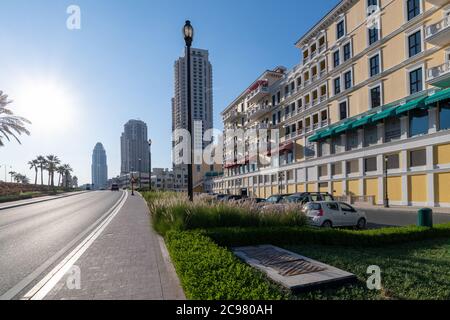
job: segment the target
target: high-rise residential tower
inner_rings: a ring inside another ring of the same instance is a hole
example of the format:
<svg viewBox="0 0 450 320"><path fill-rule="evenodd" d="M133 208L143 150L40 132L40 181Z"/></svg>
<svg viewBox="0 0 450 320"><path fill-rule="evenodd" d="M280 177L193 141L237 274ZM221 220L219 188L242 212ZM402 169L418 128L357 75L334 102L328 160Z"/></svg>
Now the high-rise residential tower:
<svg viewBox="0 0 450 320"><path fill-rule="evenodd" d="M107 163L107 158L105 150L102 143L97 143L93 151L92 158L91 173L92 171L92 182L94 189L101 189L107 187L108 174Z"/></svg>
<svg viewBox="0 0 450 320"><path fill-rule="evenodd" d="M212 66L209 60L209 54L207 50L191 48L191 71L192 93L192 117L194 122L202 121L201 127L193 124L194 135L196 138L196 149L205 148L208 143L202 142L202 138L205 131L213 128L213 93L212 89L213 85ZM188 129L187 117L188 113L187 104L187 59L186 55L177 60L174 65L174 96L172 100L172 128L174 132L177 129ZM186 187L186 180L182 174L180 179L176 179L176 183L177 187L182 188ZM187 172L187 171L175 167L176 171ZM179 155L173 155L174 159ZM176 144L173 143L174 151Z"/></svg>
<svg viewBox="0 0 450 320"><path fill-rule="evenodd" d="M124 131L121 137L121 174L127 174L133 172L147 173L149 169L149 156L148 133L147 125L143 121L137 120L129 120L124 126Z"/></svg>

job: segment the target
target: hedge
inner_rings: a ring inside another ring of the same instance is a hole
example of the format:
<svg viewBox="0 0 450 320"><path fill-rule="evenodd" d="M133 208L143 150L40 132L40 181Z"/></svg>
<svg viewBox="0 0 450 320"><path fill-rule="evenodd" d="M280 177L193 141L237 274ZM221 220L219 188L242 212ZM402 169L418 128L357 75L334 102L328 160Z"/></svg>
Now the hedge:
<svg viewBox="0 0 450 320"><path fill-rule="evenodd" d="M278 227L256 228L225 228L204 230L203 234L212 239L219 245L229 247L269 244L281 246L305 244L330 245L351 246L378 246L396 244L430 239L443 238L450 238L450 224L437 225L433 228L417 227L416 226L388 228L362 231L329 229L321 229L309 227Z"/></svg>
<svg viewBox="0 0 450 320"><path fill-rule="evenodd" d="M199 231L171 231L166 234L166 243L187 298L193 300L279 300L289 297L288 293L269 281L263 274L243 263L228 250L219 246Z"/></svg>

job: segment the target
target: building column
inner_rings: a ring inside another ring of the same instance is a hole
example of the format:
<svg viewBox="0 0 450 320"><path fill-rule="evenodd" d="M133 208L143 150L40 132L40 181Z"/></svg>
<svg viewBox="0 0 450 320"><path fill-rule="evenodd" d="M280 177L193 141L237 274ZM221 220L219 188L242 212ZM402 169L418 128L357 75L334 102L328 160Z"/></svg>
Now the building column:
<svg viewBox="0 0 450 320"><path fill-rule="evenodd" d="M359 165L358 163L359 171L359 177L360 175L359 184L359 194L360 196L364 196L365 195L364 190L364 179L365 173L364 162L364 158L360 158L358 159ZM359 137L359 133L358 131L358 135Z"/></svg>
<svg viewBox="0 0 450 320"><path fill-rule="evenodd" d="M427 146L426 151L426 155L427 161L426 168L428 172L427 175L427 205L433 207L436 205L435 200L435 190L434 173L433 171L435 166L434 153L434 146Z"/></svg>
<svg viewBox="0 0 450 320"><path fill-rule="evenodd" d="M378 144L383 144L385 140L385 131L384 127L385 127L383 122L381 122L377 124L377 130Z"/></svg>
<svg viewBox="0 0 450 320"><path fill-rule="evenodd" d="M437 132L438 124L438 108L434 107L433 107L428 110L429 118L429 128L428 133L431 134L435 133Z"/></svg>
<svg viewBox="0 0 450 320"><path fill-rule="evenodd" d="M332 180L332 165L333 164L329 163L327 165L327 171L328 189L328 193L333 194L333 189L332 184L333 184L331 180ZM331 148L331 143L330 146Z"/></svg>
<svg viewBox="0 0 450 320"><path fill-rule="evenodd" d="M346 151L347 141L346 134L342 134L341 137L341 147L344 148L344 151L340 150L340 154L341 153Z"/></svg>
<svg viewBox="0 0 450 320"><path fill-rule="evenodd" d="M408 153L405 149L400 152L401 172L402 174L401 178L402 196L401 205L408 205L409 201L408 175L407 175L409 164L408 157Z"/></svg>
<svg viewBox="0 0 450 320"><path fill-rule="evenodd" d="M347 195L347 174L346 161L342 161L341 163L342 169L342 178L343 176L342 185L343 195Z"/></svg>
<svg viewBox="0 0 450 320"><path fill-rule="evenodd" d="M403 116L400 118L401 126L401 139L407 139L409 136L409 117L407 116Z"/></svg>
<svg viewBox="0 0 450 320"><path fill-rule="evenodd" d="M363 148L364 144L364 129L359 129L357 130L358 140L358 149L359 149Z"/></svg>
<svg viewBox="0 0 450 320"><path fill-rule="evenodd" d="M384 156L385 155L381 154L377 156L377 167L378 183L378 203L376 204L380 205L384 204L385 192L385 178L384 174L385 170L385 161Z"/></svg>

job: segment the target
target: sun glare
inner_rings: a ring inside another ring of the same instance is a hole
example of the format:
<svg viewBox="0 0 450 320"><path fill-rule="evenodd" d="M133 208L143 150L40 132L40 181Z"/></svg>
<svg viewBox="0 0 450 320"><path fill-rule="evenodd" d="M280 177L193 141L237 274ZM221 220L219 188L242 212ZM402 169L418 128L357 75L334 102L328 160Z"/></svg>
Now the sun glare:
<svg viewBox="0 0 450 320"><path fill-rule="evenodd" d="M73 102L70 93L59 83L55 81L43 80L26 83L17 93L14 98L14 103L23 116L32 122L32 126L40 130L51 131L63 131L72 123L73 117Z"/></svg>

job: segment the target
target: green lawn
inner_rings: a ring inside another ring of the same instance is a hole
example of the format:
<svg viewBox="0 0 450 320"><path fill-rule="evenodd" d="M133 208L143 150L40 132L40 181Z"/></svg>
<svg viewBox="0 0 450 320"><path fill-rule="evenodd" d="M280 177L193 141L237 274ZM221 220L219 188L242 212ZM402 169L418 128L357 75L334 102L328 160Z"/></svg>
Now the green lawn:
<svg viewBox="0 0 450 320"><path fill-rule="evenodd" d="M287 249L356 274L358 278L358 283L339 288L298 294L297 299L413 299L450 299L450 239L440 239L371 248L340 247L320 245L304 245L285 247ZM383 289L379 291L371 291L367 289L366 281L369 276L366 272L369 265L377 265L381 268Z"/></svg>

